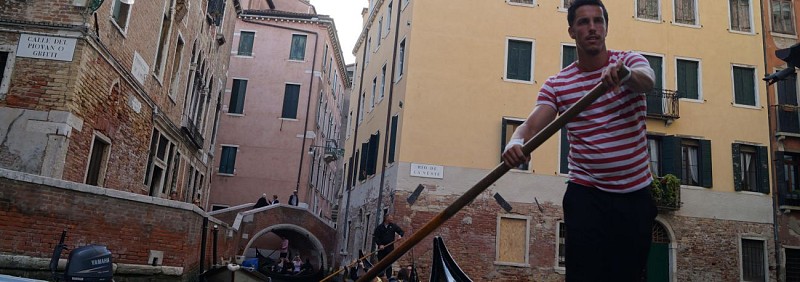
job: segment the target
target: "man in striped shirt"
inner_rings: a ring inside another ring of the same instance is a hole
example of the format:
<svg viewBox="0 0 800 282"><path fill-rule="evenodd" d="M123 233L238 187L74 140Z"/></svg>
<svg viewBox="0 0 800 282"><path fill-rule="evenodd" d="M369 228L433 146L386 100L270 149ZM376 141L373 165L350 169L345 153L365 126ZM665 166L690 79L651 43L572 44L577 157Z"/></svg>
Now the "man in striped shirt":
<svg viewBox="0 0 800 282"><path fill-rule="evenodd" d="M601 0L576 0L568 10L569 33L576 43L578 60L547 80L539 92L537 104L527 119L514 133L502 156L508 166L515 167L530 160L521 150L521 145L588 93L595 85L602 83L609 87L608 91L566 125L570 145L569 162L569 181L563 201L564 218L567 229L566 242L566 281L642 281L651 239L651 228L657 212L648 188L652 180L649 168L645 122L646 110L645 93L653 88L654 74L645 58L637 53L608 50L605 44L608 19L607 11ZM620 77L617 72L624 67L630 71L629 77Z"/></svg>

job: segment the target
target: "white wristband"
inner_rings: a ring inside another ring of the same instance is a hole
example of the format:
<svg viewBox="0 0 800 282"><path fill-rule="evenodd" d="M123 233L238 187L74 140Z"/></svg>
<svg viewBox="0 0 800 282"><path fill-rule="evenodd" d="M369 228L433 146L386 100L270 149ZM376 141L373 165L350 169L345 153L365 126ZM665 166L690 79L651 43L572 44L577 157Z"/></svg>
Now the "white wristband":
<svg viewBox="0 0 800 282"><path fill-rule="evenodd" d="M524 146L524 139L520 138L512 138L506 145L504 149L504 153L506 151L513 146L516 145Z"/></svg>

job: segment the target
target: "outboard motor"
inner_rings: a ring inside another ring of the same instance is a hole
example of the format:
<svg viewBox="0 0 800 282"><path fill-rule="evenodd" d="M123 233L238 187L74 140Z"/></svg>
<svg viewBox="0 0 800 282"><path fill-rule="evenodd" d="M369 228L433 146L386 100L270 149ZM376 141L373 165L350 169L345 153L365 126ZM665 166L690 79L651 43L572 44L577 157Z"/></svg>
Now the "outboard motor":
<svg viewBox="0 0 800 282"><path fill-rule="evenodd" d="M105 246L95 245L88 245L77 248L70 252L65 271L63 277L56 274L58 263L62 250L66 249L64 242L66 235L66 231L63 231L59 242L56 246L50 263L50 267L55 281L60 281L62 277L64 281L79 281L100 282L113 281L113 271L111 253Z"/></svg>

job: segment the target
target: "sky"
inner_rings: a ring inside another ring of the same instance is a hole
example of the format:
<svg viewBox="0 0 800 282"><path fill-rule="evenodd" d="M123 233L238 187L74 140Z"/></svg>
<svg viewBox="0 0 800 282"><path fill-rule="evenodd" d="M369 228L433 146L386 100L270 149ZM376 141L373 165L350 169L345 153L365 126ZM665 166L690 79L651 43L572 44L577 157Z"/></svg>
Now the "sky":
<svg viewBox="0 0 800 282"><path fill-rule="evenodd" d="M362 22L361 10L368 5L368 0L310 0L310 2L316 9L318 14L330 15L334 19L344 59L347 64L355 63L355 58L352 53L353 48L358 37L360 35Z"/></svg>

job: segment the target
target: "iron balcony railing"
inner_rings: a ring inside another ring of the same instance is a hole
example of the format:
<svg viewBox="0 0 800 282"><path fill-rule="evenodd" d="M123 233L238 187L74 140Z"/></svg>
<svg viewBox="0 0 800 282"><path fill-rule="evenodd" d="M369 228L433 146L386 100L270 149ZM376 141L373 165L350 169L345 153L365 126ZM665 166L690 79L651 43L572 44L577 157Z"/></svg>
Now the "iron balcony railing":
<svg viewBox="0 0 800 282"><path fill-rule="evenodd" d="M800 109L797 105L783 104L773 105L776 107L777 125L777 132L785 133L789 133L800 134Z"/></svg>
<svg viewBox="0 0 800 282"><path fill-rule="evenodd" d="M647 108L647 117L651 118L668 120L679 119L679 102L678 104L679 97L678 92L672 90L662 89L654 89L647 93L646 92Z"/></svg>

